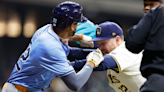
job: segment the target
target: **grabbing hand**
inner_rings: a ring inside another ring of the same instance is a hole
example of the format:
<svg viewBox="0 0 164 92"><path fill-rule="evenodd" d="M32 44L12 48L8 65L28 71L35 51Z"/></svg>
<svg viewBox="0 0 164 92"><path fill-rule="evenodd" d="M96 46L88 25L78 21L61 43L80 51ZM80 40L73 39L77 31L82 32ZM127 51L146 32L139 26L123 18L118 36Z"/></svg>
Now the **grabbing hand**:
<svg viewBox="0 0 164 92"><path fill-rule="evenodd" d="M80 46L85 47L89 47L93 48L94 46L94 45L93 41L89 41L92 40L92 37L81 34L80 35L84 38L78 42L80 42Z"/></svg>
<svg viewBox="0 0 164 92"><path fill-rule="evenodd" d="M97 52L94 51L89 53L89 55L85 58L87 58L87 62L91 62L94 63L95 67L98 67L100 63L104 60L104 58L102 54L101 50L98 49L96 50Z"/></svg>

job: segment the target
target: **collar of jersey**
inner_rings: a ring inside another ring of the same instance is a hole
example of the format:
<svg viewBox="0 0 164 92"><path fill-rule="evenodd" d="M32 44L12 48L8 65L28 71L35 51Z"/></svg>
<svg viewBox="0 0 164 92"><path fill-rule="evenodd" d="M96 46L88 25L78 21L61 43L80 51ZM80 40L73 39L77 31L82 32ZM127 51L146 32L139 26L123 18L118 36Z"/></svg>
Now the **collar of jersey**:
<svg viewBox="0 0 164 92"><path fill-rule="evenodd" d="M53 37L59 41L60 41L60 39L58 35L54 32L51 26L51 24L49 24L48 33L53 36Z"/></svg>
<svg viewBox="0 0 164 92"><path fill-rule="evenodd" d="M60 40L59 36L54 32L51 26L51 24L50 24L48 29L48 33L54 37L56 39L63 45L61 46L64 46L64 48L66 52L67 56L68 55L70 51L69 50L68 46L64 43L62 44Z"/></svg>

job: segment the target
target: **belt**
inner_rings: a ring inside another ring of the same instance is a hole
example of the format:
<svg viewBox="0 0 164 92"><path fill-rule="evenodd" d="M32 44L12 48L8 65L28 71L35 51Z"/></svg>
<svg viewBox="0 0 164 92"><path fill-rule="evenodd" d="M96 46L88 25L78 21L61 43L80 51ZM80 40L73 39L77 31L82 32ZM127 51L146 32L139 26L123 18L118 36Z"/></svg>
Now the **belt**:
<svg viewBox="0 0 164 92"><path fill-rule="evenodd" d="M23 86L17 85L15 85L16 90L24 92L29 92L27 88Z"/></svg>
<svg viewBox="0 0 164 92"><path fill-rule="evenodd" d="M29 89L23 86L18 85L14 85L16 90L23 92L31 92L28 90ZM8 87L7 86L7 83L5 83L3 87L4 88ZM13 85L13 84L12 83L12 85Z"/></svg>

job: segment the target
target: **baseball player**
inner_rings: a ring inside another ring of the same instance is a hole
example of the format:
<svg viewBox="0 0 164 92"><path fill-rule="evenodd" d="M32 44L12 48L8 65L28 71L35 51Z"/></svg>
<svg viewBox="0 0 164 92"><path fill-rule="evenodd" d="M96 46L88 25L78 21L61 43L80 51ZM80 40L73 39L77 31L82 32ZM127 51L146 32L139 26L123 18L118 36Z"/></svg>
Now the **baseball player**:
<svg viewBox="0 0 164 92"><path fill-rule="evenodd" d="M142 53L136 54L134 54L129 51L125 48L125 44L124 39L123 32L120 26L117 24L113 22L107 22L109 21L102 23L97 27L96 34L96 38L92 39L92 41L96 41L100 50L101 50L104 56L104 61L100 63L100 64L98 67L94 68L94 71L100 71L107 70L107 74L108 80L109 85L117 92L139 92L140 87L141 87L146 80L141 74L139 69L142 56ZM85 63L85 60L80 60L82 61L75 60L75 62L71 62L72 66L76 69L74 70L80 70ZM82 51L81 53L77 53L77 55L81 56L86 54ZM71 52L72 54L74 53L72 52Z"/></svg>
<svg viewBox="0 0 164 92"><path fill-rule="evenodd" d="M147 80L141 88L140 91L143 92L163 92L164 90L163 84L164 80L164 35L163 37L164 33L164 6L162 3L161 5L155 8L150 9L146 14L146 15L142 17L138 23L130 28L128 30L126 33L126 39L125 37L126 43L126 48L130 51L134 53L139 53L144 49L140 70L141 70L142 76L146 78Z"/></svg>
<svg viewBox="0 0 164 92"><path fill-rule="evenodd" d="M144 8L143 6L144 15L149 11L147 10L151 10L150 9L158 6L162 4L163 1L161 0L144 0Z"/></svg>
<svg viewBox="0 0 164 92"><path fill-rule="evenodd" d="M74 47L76 46L71 43L76 41L76 44L80 44L80 46L78 46L83 48L84 47L93 48L97 48L97 44L92 41L89 40L93 40L91 39L95 38L95 34L97 26L97 25L90 21L91 20L86 19L86 22L82 22L78 23L78 24L75 35L73 37L69 38L70 46L74 46Z"/></svg>
<svg viewBox="0 0 164 92"><path fill-rule="evenodd" d="M83 13L82 14L83 9L78 3L69 1L66 1L61 3L54 8L52 12L52 20L51 24L48 24L42 27L35 32L32 38L30 43L27 48L20 57L7 81L4 85L2 91L3 92L44 92L43 88L49 88L50 86L51 81L54 77L59 78L61 78L68 87L69 88L74 91L78 91L86 82L91 74L94 67L98 66L99 64L103 59L102 54L96 52L92 52L87 56L92 58L87 59L87 62L81 70L77 73L74 70L67 59L67 54L68 56L69 51L68 47L62 40L72 36L75 32L77 25L77 23L82 21Z"/></svg>

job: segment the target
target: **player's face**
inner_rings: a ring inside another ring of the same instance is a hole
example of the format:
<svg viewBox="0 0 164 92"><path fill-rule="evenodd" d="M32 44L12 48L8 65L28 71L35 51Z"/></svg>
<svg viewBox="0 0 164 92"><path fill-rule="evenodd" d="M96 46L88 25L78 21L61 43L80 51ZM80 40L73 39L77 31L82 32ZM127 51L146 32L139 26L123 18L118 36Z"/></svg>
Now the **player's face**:
<svg viewBox="0 0 164 92"><path fill-rule="evenodd" d="M102 51L103 55L109 54L109 53L117 47L116 38L112 38L110 39L101 41L97 41L98 46L101 51Z"/></svg>
<svg viewBox="0 0 164 92"><path fill-rule="evenodd" d="M161 3L157 1L144 1L144 6L143 11L144 9L144 16L148 11L149 10L152 8L159 6Z"/></svg>

